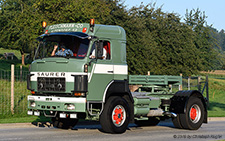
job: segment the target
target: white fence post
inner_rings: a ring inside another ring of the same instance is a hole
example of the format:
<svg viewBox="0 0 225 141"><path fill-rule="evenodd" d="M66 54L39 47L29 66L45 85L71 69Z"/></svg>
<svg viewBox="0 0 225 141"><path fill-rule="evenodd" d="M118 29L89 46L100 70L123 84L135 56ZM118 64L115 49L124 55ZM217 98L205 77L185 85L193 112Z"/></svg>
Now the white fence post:
<svg viewBox="0 0 225 141"><path fill-rule="evenodd" d="M188 89L189 91L191 86L190 85L191 81L190 83L191 79L191 76L189 76L188 79Z"/></svg>
<svg viewBox="0 0 225 141"><path fill-rule="evenodd" d="M22 69L22 65L20 65L20 82L22 82L22 80L23 74L22 76L23 72Z"/></svg>
<svg viewBox="0 0 225 141"><path fill-rule="evenodd" d="M182 87L182 85L183 84L179 85L179 90L180 90L184 89ZM182 77L182 73L180 73L181 78Z"/></svg>
<svg viewBox="0 0 225 141"><path fill-rule="evenodd" d="M11 113L14 114L14 64L12 64L11 67Z"/></svg>

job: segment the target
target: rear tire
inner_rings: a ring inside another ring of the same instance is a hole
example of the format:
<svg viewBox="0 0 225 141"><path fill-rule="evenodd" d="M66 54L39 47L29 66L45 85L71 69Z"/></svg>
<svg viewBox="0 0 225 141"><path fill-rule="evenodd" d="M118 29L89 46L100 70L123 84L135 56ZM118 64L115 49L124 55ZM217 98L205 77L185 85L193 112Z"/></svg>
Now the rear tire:
<svg viewBox="0 0 225 141"><path fill-rule="evenodd" d="M177 114L177 117L173 118L172 117L172 121L176 129L177 128L182 129L183 127L181 125L180 118L180 114Z"/></svg>
<svg viewBox="0 0 225 141"><path fill-rule="evenodd" d="M197 97L192 96L188 101L186 108L186 113L182 114L180 114L180 120L181 126L185 129L196 130L200 128L203 122L204 118L204 107L202 101Z"/></svg>
<svg viewBox="0 0 225 141"><path fill-rule="evenodd" d="M104 132L111 133L123 133L125 132L130 120L130 111L129 106L127 102L127 101L122 98L118 96L113 96L108 99L106 103L103 111L101 115L100 116L100 123Z"/></svg>

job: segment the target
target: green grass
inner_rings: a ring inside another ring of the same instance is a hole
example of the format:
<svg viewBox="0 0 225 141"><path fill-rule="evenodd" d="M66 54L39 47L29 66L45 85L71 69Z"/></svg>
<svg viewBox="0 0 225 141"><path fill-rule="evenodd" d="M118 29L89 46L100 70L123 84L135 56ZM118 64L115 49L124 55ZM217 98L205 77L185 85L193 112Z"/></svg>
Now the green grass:
<svg viewBox="0 0 225 141"><path fill-rule="evenodd" d="M0 124L7 123L30 123L43 122L47 122L51 121L50 118L43 117L31 116L27 116L23 117L23 116L21 117L13 117L5 118L0 120Z"/></svg>
<svg viewBox="0 0 225 141"><path fill-rule="evenodd" d="M209 78L209 104L208 115L211 117L225 117L225 79L217 78Z"/></svg>
<svg viewBox="0 0 225 141"><path fill-rule="evenodd" d="M21 58L21 54L19 50L15 50L9 49L0 48L0 57L3 57L3 54L6 53L14 53L15 57L14 55L14 60L20 60Z"/></svg>
<svg viewBox="0 0 225 141"><path fill-rule="evenodd" d="M27 109L27 95L31 94L30 93L26 88L26 81L15 81L14 87L14 116L15 116L19 117L20 116L26 115ZM10 81L2 79L0 79L0 115L0 119L10 117L12 117L13 115L11 115L11 85Z"/></svg>

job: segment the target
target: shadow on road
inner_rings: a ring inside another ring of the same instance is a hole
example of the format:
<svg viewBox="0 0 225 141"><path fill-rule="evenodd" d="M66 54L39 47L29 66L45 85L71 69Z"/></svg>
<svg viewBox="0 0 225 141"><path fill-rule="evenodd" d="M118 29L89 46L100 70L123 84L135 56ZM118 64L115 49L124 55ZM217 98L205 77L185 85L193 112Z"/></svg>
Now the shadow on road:
<svg viewBox="0 0 225 141"><path fill-rule="evenodd" d="M95 130L99 130L101 132L105 133L102 129L102 128L99 122L97 121L79 121L76 126L73 127L72 130L77 131L81 129ZM54 128L51 122L33 122L32 124L35 126L45 128ZM164 127L175 128L171 120L164 120L166 121L162 121L155 127L159 126ZM143 127L149 127L151 126L137 126L136 124L130 123L127 129L128 130L141 130L142 128Z"/></svg>

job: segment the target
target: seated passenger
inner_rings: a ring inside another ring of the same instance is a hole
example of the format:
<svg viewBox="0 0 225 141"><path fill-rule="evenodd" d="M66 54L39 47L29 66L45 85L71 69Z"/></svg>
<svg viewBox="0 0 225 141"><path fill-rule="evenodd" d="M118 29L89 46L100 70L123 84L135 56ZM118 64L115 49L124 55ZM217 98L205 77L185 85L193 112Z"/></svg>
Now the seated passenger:
<svg viewBox="0 0 225 141"><path fill-rule="evenodd" d="M73 56L73 52L69 49L65 49L67 48L63 45L59 46L62 48L56 52L56 51L58 47L58 45L54 45L54 48L51 55L52 56L56 55L61 56L65 56L63 57L68 56Z"/></svg>

